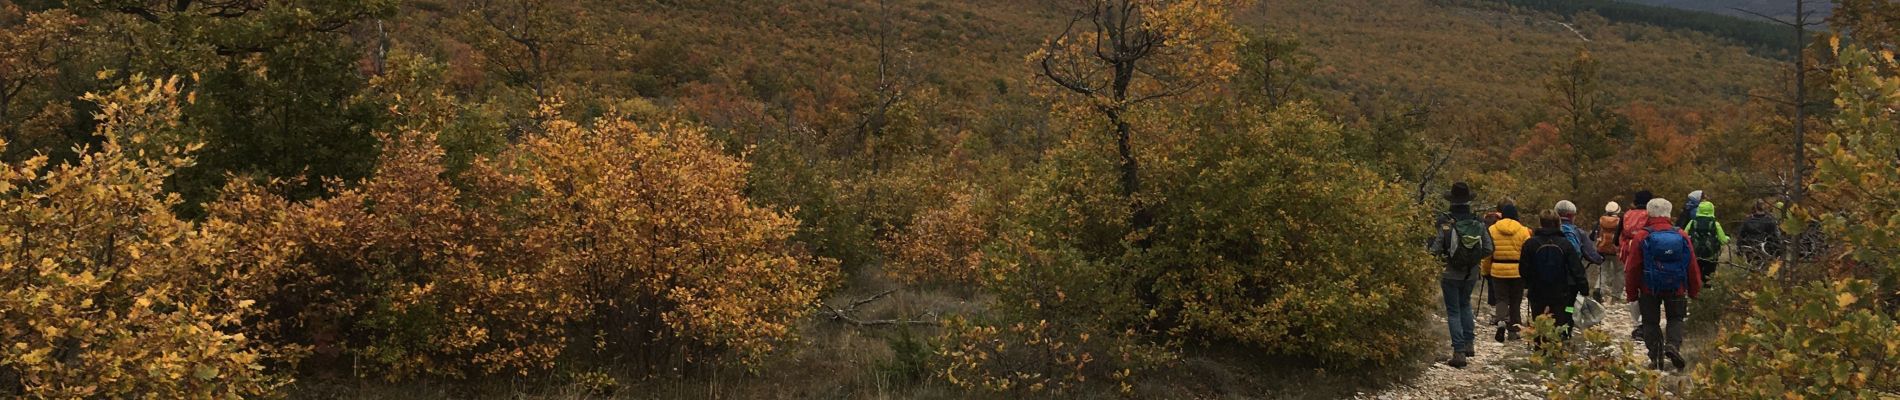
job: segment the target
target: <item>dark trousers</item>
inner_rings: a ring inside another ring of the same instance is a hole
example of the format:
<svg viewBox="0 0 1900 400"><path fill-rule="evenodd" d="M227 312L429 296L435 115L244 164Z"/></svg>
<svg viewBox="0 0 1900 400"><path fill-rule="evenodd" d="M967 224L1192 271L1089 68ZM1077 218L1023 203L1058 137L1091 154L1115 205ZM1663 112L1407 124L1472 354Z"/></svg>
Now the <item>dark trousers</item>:
<svg viewBox="0 0 1900 400"><path fill-rule="evenodd" d="M1711 280L1720 263L1718 259L1698 259L1698 263L1701 273L1702 280L1706 286Z"/></svg>
<svg viewBox="0 0 1900 400"><path fill-rule="evenodd" d="M1573 314L1567 309L1575 303L1575 298L1566 293L1550 295L1535 294L1529 297L1531 319L1540 316L1550 316L1555 322L1559 328L1563 330L1563 337L1569 337Z"/></svg>
<svg viewBox="0 0 1900 400"><path fill-rule="evenodd" d="M1649 357L1653 359L1662 357L1664 352L1677 351L1682 344L1684 328L1683 324L1687 311L1687 298L1680 295L1657 295L1643 292L1638 302L1642 317L1641 327ZM1666 327L1658 326L1666 319Z"/></svg>
<svg viewBox="0 0 1900 400"><path fill-rule="evenodd" d="M1501 326L1510 328L1510 332L1516 332L1522 324L1522 305L1525 293L1525 284L1522 278L1494 278L1491 282L1496 289L1494 293L1496 301L1494 312L1494 320Z"/></svg>

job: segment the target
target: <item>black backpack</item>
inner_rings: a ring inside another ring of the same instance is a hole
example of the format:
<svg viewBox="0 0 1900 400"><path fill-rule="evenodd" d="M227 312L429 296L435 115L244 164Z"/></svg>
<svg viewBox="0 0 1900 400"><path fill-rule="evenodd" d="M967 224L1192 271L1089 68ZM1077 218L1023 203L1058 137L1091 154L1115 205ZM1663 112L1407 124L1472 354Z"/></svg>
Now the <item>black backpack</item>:
<svg viewBox="0 0 1900 400"><path fill-rule="evenodd" d="M1721 244L1720 239L1717 235L1716 226L1719 222L1715 221L1713 217L1697 216L1690 221L1687 229L1694 246L1694 251L1698 259L1707 260L1713 260L1718 258L1721 250Z"/></svg>
<svg viewBox="0 0 1900 400"><path fill-rule="evenodd" d="M1526 266L1535 271L1537 283L1544 285L1543 287L1567 287L1568 283L1569 273L1566 269L1566 256L1561 246L1557 241L1540 238L1538 247L1529 254L1534 255L1534 263Z"/></svg>

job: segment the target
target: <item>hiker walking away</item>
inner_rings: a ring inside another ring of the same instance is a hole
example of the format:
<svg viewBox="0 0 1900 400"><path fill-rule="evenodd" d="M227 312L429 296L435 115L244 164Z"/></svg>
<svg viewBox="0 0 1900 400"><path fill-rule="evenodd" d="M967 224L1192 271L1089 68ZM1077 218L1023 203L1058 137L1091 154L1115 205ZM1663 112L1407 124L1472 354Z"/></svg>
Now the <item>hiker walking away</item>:
<svg viewBox="0 0 1900 400"><path fill-rule="evenodd" d="M1523 245L1531 236L1531 230L1519 222L1518 210L1514 202L1507 200L1497 207L1502 219L1490 227L1489 232L1495 246L1494 252L1483 264L1484 275L1491 277L1491 285L1496 288L1494 294L1496 301L1494 317L1498 326L1494 338L1499 342L1518 339L1522 321L1522 306L1525 287L1520 274L1520 261Z"/></svg>
<svg viewBox="0 0 1900 400"><path fill-rule="evenodd" d="M1778 221L1773 217L1771 205L1765 201L1757 201L1749 218L1740 225L1735 239L1740 250L1739 253L1750 266L1780 258L1783 244L1783 234Z"/></svg>
<svg viewBox="0 0 1900 400"><path fill-rule="evenodd" d="M1619 237L1619 247L1626 250L1622 256L1628 256L1628 249L1634 248L1631 240L1635 238L1635 233L1643 231L1648 222L1649 216L1645 206L1654 198L1652 193L1646 189L1635 192L1632 197L1631 209L1626 210L1622 218L1622 228ZM1631 337L1637 340L1644 340L1641 330L1642 323L1640 307L1630 299L1630 315L1637 317L1636 326L1632 326ZM1623 263L1623 268L1627 269L1631 268L1633 264ZM1626 285L1625 292L1629 289Z"/></svg>
<svg viewBox="0 0 1900 400"><path fill-rule="evenodd" d="M1702 282L1692 238L1671 224L1672 204L1665 199L1652 199L1647 204L1648 222L1644 229L1632 235L1629 246L1624 247L1626 299L1638 302L1642 317L1641 327L1652 368L1662 370L1664 359L1680 372L1687 364L1679 352L1683 339L1684 321L1688 299L1699 296ZM1666 332L1661 324L1666 321Z"/></svg>
<svg viewBox="0 0 1900 400"><path fill-rule="evenodd" d="M1487 228L1472 210L1471 202L1474 197L1467 183L1457 181L1444 197L1450 204L1449 212L1440 216L1436 224L1437 234L1428 249L1446 264L1441 276L1441 284L1447 316L1447 324L1452 344L1452 355L1447 364L1458 369L1467 366L1467 358L1475 355L1475 315L1471 301L1472 292L1482 274L1481 265L1493 252L1494 245Z"/></svg>
<svg viewBox="0 0 1900 400"><path fill-rule="evenodd" d="M1521 261L1521 273L1526 286L1532 316L1550 316L1563 331L1563 338L1569 338L1572 316L1569 308L1573 306L1577 296L1584 292L1587 286L1587 274L1583 261L1584 252L1568 236L1560 212L1544 211L1539 216L1539 227L1531 238L1524 243Z"/></svg>
<svg viewBox="0 0 1900 400"><path fill-rule="evenodd" d="M1582 260L1588 264L1601 264L1604 258L1595 248L1582 230L1575 225L1574 220L1578 212L1576 205L1568 200L1561 200L1552 208L1561 221L1560 229L1573 248L1581 254Z"/></svg>
<svg viewBox="0 0 1900 400"><path fill-rule="evenodd" d="M1621 234L1621 209L1618 203L1613 201L1606 204L1603 215L1598 218L1596 230L1591 234L1595 242L1594 248L1604 260L1598 268L1592 297L1599 302L1605 301L1605 295L1612 295L1620 290L1622 270L1619 255L1619 241Z"/></svg>
<svg viewBox="0 0 1900 400"><path fill-rule="evenodd" d="M1719 259L1722 251L1731 240L1717 219L1715 213L1715 204L1705 199L1695 211L1695 216L1690 219L1684 230L1695 245L1695 252L1698 258L1698 265L1701 269L1701 279L1705 286L1711 284L1713 275L1719 266Z"/></svg>
<svg viewBox="0 0 1900 400"><path fill-rule="evenodd" d="M1699 209L1701 203L1708 200L1702 190L1696 190L1691 192L1687 195L1687 199L1681 209L1683 211L1675 220L1673 225L1686 230L1688 223L1693 219L1694 215Z"/></svg>

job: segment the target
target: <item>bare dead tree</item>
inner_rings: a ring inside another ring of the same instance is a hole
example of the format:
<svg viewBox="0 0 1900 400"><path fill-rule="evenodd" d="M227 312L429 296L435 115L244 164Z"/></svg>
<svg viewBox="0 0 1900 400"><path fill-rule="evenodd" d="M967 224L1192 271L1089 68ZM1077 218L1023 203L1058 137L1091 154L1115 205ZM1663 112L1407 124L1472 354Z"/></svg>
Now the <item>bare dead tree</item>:
<svg viewBox="0 0 1900 400"><path fill-rule="evenodd" d="M1809 71L1805 48L1808 41L1808 29L1821 24L1813 20L1814 11L1809 10L1808 5L1809 0L1794 0L1795 10L1792 20L1779 18L1755 11L1741 8L1733 8L1738 11L1789 27L1794 31L1794 75L1795 81L1791 101L1777 101L1793 108L1793 162L1792 171L1793 181L1784 195L1792 206L1804 201L1807 164L1805 152L1807 108L1815 105L1808 99L1806 82ZM1801 261L1791 250L1784 261L1791 266ZM1782 209L1783 219L1788 217L1788 207Z"/></svg>
<svg viewBox="0 0 1900 400"><path fill-rule="evenodd" d="M878 28L873 39L876 61L875 68L876 80L872 89L874 99L859 115L855 131L855 139L849 148L862 149L870 138L882 136L889 123L889 112L898 104L906 99L915 81L909 50L901 45L901 37L892 21L897 17L892 13L887 0L878 0ZM875 157L872 161L872 171L876 171L880 165Z"/></svg>
<svg viewBox="0 0 1900 400"><path fill-rule="evenodd" d="M1207 25L1193 25L1162 27L1151 22L1143 0L1091 0L1077 11L1062 32L1046 44L1039 61L1039 75L1066 91L1091 99L1091 107L1105 118L1111 127L1120 161L1119 180L1121 194L1134 202L1130 226L1139 232L1153 226L1152 212L1134 197L1141 191L1140 165L1133 148L1133 128L1126 115L1133 107L1147 102L1186 94L1212 82L1160 65L1158 58L1178 56L1172 40L1208 40L1214 36ZM1078 26L1088 31L1078 33Z"/></svg>

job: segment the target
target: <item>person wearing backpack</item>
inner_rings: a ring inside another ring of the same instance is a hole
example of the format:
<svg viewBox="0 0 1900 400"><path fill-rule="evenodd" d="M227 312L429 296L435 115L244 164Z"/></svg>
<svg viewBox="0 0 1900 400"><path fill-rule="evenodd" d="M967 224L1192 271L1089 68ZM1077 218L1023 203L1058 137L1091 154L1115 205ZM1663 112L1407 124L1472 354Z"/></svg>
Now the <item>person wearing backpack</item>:
<svg viewBox="0 0 1900 400"><path fill-rule="evenodd" d="M1596 228L1592 234L1595 242L1594 248L1604 260L1598 271L1594 284L1593 298L1599 302L1605 301L1606 292L1612 294L1619 290L1622 272L1618 244L1621 232L1621 206L1613 201L1606 204L1603 215L1599 217Z"/></svg>
<svg viewBox="0 0 1900 400"><path fill-rule="evenodd" d="M1740 249L1739 254L1752 264L1780 258L1784 237L1779 221L1774 218L1770 204L1766 201L1758 201L1750 217L1741 224L1736 235L1736 241Z"/></svg>
<svg viewBox="0 0 1900 400"><path fill-rule="evenodd" d="M1705 200L1700 202L1694 217L1689 220L1684 230L1696 245L1695 252L1698 257L1698 264L1701 268L1701 278L1705 285L1709 284L1713 275L1719 266L1719 258L1723 249L1731 240L1715 216L1715 203Z"/></svg>
<svg viewBox="0 0 1900 400"><path fill-rule="evenodd" d="M1488 228L1472 210L1471 201L1475 198L1465 182L1456 182L1444 197L1450 204L1449 212L1441 216L1436 223L1437 234L1430 244L1429 251L1444 262L1445 267L1440 277L1453 353L1447 364L1455 368L1465 368L1468 357L1475 356L1475 315L1471 301L1472 292L1482 276L1482 263L1493 254L1494 245Z"/></svg>
<svg viewBox="0 0 1900 400"><path fill-rule="evenodd" d="M1605 258L1596 250L1585 233L1575 225L1574 220L1578 212L1576 205L1568 200L1562 200L1557 203L1553 209L1561 221L1560 229L1573 248L1579 251L1583 260L1589 264L1601 264Z"/></svg>
<svg viewBox="0 0 1900 400"><path fill-rule="evenodd" d="M1587 285L1587 276L1583 261L1584 252L1566 234L1560 212L1544 211L1539 215L1539 227L1531 238L1524 243L1521 264L1521 274L1525 282L1532 316L1551 316L1564 331L1563 336L1569 338L1572 316L1568 309L1573 306L1576 297L1584 292Z"/></svg>
<svg viewBox="0 0 1900 400"><path fill-rule="evenodd" d="M1633 249L1632 240L1636 233L1643 231L1648 222L1648 216L1646 206L1655 196L1647 189L1635 192L1632 197L1631 209L1626 210L1621 220L1622 226L1619 236L1619 249ZM1637 340L1643 340L1641 313L1637 304L1632 299L1630 303L1631 315L1637 318L1637 325L1632 327L1631 337ZM1633 264L1623 263L1623 268L1630 269ZM1630 288L1626 285L1625 292Z"/></svg>
<svg viewBox="0 0 1900 400"><path fill-rule="evenodd" d="M1701 276L1692 238L1673 225L1670 217L1673 205L1665 199L1652 199L1647 204L1646 211L1649 218L1643 230L1633 234L1623 252L1622 259L1625 265L1626 300L1638 302L1641 318L1641 330L1653 369L1662 369L1664 358L1680 372L1687 364L1678 351L1683 341L1683 321L1686 316L1688 299L1698 297L1702 286ZM1668 321L1665 332L1662 321Z"/></svg>
<svg viewBox="0 0 1900 400"><path fill-rule="evenodd" d="M1502 218L1490 227L1489 232L1495 247L1491 257L1483 263L1484 275L1491 277L1490 283L1496 288L1493 294L1496 299L1494 314L1498 327L1494 338L1500 342L1517 339L1521 328L1524 286L1520 273L1520 259L1524 242L1531 238L1531 230L1518 221L1519 214L1514 202L1508 200L1497 206Z"/></svg>
<svg viewBox="0 0 1900 400"><path fill-rule="evenodd" d="M1693 218L1701 203L1707 200L1703 191L1696 190L1689 193L1682 209L1684 212L1677 216L1675 222L1675 226L1686 230L1688 224Z"/></svg>

